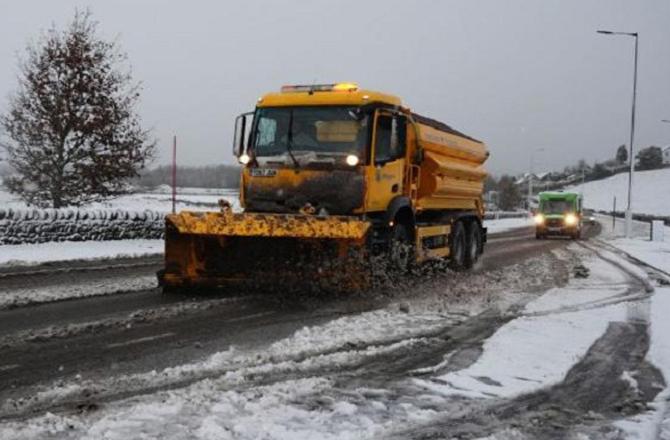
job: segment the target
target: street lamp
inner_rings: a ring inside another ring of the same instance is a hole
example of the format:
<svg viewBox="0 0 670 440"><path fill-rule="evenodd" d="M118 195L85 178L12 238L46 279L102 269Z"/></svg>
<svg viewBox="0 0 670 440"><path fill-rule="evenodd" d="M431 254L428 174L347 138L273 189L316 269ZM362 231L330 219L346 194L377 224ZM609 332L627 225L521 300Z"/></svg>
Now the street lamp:
<svg viewBox="0 0 670 440"><path fill-rule="evenodd" d="M531 209L531 204L533 192L533 186L532 188L533 183L534 165L534 156L536 152L542 152L546 150L543 148L536 148L531 150L530 157L530 166L528 180L528 186L527 205L529 212Z"/></svg>
<svg viewBox="0 0 670 440"><path fill-rule="evenodd" d="M634 58L633 98L632 101L631 124L630 137L630 151L629 156L630 166L629 177L628 194L627 209L625 215L625 235L627 238L631 238L632 224L632 194L634 167L634 157L633 152L635 121L636 93L637 81L638 47L638 33L618 32L603 30L597 30L597 33L608 35L620 35L634 37L635 41Z"/></svg>

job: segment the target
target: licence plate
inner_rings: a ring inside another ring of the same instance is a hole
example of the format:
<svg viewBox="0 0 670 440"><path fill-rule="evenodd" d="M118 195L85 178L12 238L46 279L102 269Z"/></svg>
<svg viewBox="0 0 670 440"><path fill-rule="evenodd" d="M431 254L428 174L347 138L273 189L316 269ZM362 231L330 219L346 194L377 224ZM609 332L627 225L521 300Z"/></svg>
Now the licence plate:
<svg viewBox="0 0 670 440"><path fill-rule="evenodd" d="M250 175L253 177L272 177L276 176L277 172L277 170L276 169L266 168L251 168L250 171Z"/></svg>

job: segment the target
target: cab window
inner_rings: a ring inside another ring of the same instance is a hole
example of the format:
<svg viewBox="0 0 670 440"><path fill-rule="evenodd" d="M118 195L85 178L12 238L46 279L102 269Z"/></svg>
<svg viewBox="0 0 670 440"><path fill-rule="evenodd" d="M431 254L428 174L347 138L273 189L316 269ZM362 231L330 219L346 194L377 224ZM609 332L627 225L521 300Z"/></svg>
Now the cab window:
<svg viewBox="0 0 670 440"><path fill-rule="evenodd" d="M400 116L384 115L378 115L377 120L375 147L375 164L382 164L399 158L404 156L405 138L405 118Z"/></svg>

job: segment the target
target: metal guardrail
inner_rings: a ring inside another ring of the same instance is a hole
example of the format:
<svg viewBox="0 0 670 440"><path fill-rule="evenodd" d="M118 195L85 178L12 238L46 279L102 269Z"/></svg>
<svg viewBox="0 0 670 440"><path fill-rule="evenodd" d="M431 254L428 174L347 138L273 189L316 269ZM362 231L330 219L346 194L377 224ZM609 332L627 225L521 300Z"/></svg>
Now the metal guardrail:
<svg viewBox="0 0 670 440"><path fill-rule="evenodd" d="M485 213L484 218L486 220L492 220L512 218L525 218L529 216L529 212L525 211L491 211Z"/></svg>
<svg viewBox="0 0 670 440"><path fill-rule="evenodd" d="M650 223L655 220L663 221L666 226L670 226L670 216L658 216L646 214L639 214L633 213L633 219L639 221ZM599 210L595 210L597 213L609 216L614 216L618 218L625 218L625 212L621 211L617 211L613 213L612 211Z"/></svg>

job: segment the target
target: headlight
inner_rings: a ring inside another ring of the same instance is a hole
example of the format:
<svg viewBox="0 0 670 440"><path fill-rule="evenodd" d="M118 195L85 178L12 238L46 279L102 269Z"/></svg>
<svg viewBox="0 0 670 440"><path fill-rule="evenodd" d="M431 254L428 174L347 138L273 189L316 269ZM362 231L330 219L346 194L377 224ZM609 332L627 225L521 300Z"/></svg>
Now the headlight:
<svg viewBox="0 0 670 440"><path fill-rule="evenodd" d="M250 162L251 159L249 155L245 153L244 153L238 159L241 164L246 165Z"/></svg>
<svg viewBox="0 0 670 440"><path fill-rule="evenodd" d="M565 216L564 221L567 226L575 226L578 222L578 217L574 214L570 213Z"/></svg>
<svg viewBox="0 0 670 440"><path fill-rule="evenodd" d="M348 155L346 158L346 163L350 166L356 166L359 162L359 158L355 155Z"/></svg>
<svg viewBox="0 0 670 440"><path fill-rule="evenodd" d="M536 214L534 217L534 221L536 225L540 225L544 224L545 219L543 215L541 214Z"/></svg>

